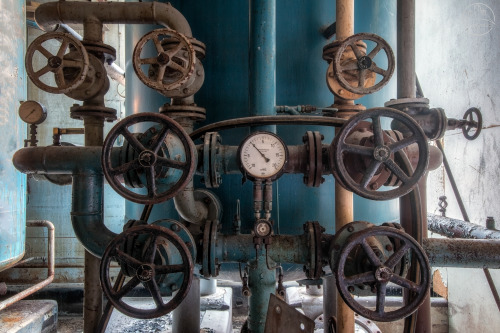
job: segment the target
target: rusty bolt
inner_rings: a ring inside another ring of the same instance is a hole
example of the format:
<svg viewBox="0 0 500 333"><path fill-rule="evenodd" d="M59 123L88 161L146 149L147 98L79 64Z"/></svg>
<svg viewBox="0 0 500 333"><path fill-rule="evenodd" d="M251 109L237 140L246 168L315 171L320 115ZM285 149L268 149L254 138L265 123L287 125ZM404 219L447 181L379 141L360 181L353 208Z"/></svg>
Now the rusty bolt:
<svg viewBox="0 0 500 333"><path fill-rule="evenodd" d="M201 76L202 75L202 71L201 70L197 70L196 72L197 76Z"/></svg>
<svg viewBox="0 0 500 333"><path fill-rule="evenodd" d="M352 293L354 292L355 288L353 286L349 286L348 289L349 292Z"/></svg>
<svg viewBox="0 0 500 333"><path fill-rule="evenodd" d="M348 232L353 232L354 231L354 227L352 226L350 226L347 228Z"/></svg>
<svg viewBox="0 0 500 333"><path fill-rule="evenodd" d="M193 244L190 242L186 242L185 245L189 248L193 247Z"/></svg>
<svg viewBox="0 0 500 333"><path fill-rule="evenodd" d="M178 232L180 229L180 228L177 224L173 224L171 227L171 228L174 232Z"/></svg>
<svg viewBox="0 0 500 333"><path fill-rule="evenodd" d="M377 190L379 187L378 183L377 182L373 182L375 183L371 184L370 188L373 190Z"/></svg>
<svg viewBox="0 0 500 333"><path fill-rule="evenodd" d="M343 95L344 94L344 90L343 89L339 89L338 93L340 94L338 95Z"/></svg>
<svg viewBox="0 0 500 333"><path fill-rule="evenodd" d="M186 94L190 91L189 90L188 88L184 88L183 91L184 94Z"/></svg>
<svg viewBox="0 0 500 333"><path fill-rule="evenodd" d="M387 251L392 251L393 249L392 245L388 244L389 245L385 245L387 246L385 247Z"/></svg>
<svg viewBox="0 0 500 333"><path fill-rule="evenodd" d="M101 78L102 77L102 73L100 72L96 72L96 76L97 78Z"/></svg>

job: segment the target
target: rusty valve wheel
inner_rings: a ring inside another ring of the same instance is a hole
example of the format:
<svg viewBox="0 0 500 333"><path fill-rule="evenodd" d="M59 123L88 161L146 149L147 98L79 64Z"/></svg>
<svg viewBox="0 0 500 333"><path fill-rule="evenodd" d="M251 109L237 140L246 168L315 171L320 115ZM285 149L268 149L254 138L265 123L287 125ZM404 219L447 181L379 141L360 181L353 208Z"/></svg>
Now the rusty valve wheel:
<svg viewBox="0 0 500 333"><path fill-rule="evenodd" d="M196 58L195 51L192 45L184 35L168 28L164 28L155 30L143 36L136 45L133 54L133 65L135 73L144 84L153 89L160 91L168 91L179 88L191 78L195 70ZM154 47L154 56L142 57L143 49L146 54L147 43ZM165 50L164 46L161 42L168 39L170 46L173 40L177 42L177 46Z"/></svg>
<svg viewBox="0 0 500 333"><path fill-rule="evenodd" d="M341 296L348 306L363 317L376 321L394 321L405 317L415 312L424 300L430 287L430 265L422 247L412 238L407 234L399 230L389 227L372 227L355 233L349 237L346 244L341 251L335 270L337 287ZM346 262L354 249L358 246L362 247L373 268L374 269L345 277L344 270ZM381 261L369 244L367 238L374 237L386 237L401 242L401 247L384 262ZM395 310L386 312L385 308L387 289L389 283L408 289L411 301L407 304ZM418 263L420 272L418 281L412 281L395 273L395 268L410 250ZM367 308L355 299L351 293L354 289L354 285L367 284L372 286L372 290L376 290L376 304L375 311Z"/></svg>
<svg viewBox="0 0 500 333"><path fill-rule="evenodd" d="M194 144L187 134L179 124L167 116L156 113L141 113L124 118L112 128L105 140L102 155L102 164L103 172L109 184L115 191L128 200L143 204L151 204L163 202L173 197L186 186L194 174L196 161ZM112 152L114 144L121 135L134 152L130 158L121 164L112 158ZM162 128L151 127L156 134L147 142L141 142L139 138L141 134L137 135L130 132L129 127L140 123L156 123ZM141 187L146 187L148 194L134 192L126 188L121 182L124 174L136 172L142 182ZM169 154L168 149L164 149L166 144L175 153Z"/></svg>
<svg viewBox="0 0 500 333"><path fill-rule="evenodd" d="M368 199L377 200L387 200L400 197L410 192L424 174L428 165L429 155L429 150L426 137L422 129L413 119L402 112L391 108L374 108L360 113L350 119L343 126L330 147L330 164L335 166L334 174L338 182L348 190ZM349 137L360 123L371 119L373 135L373 147L349 142ZM395 120L403 124L411 135L399 141L395 141L384 133L381 123L383 117ZM413 172L405 171L395 162L395 157L407 158L403 149L415 143L418 147L418 162ZM378 190L381 184L375 186L371 182L384 168L388 170L399 179L399 185L389 190ZM352 171L353 165L349 161L354 155L364 159L367 166L363 171L363 175L358 180L355 176L356 171Z"/></svg>
<svg viewBox="0 0 500 333"><path fill-rule="evenodd" d="M478 108L473 107L467 110L464 115L463 118L466 122L462 129L464 137L469 140L473 140L478 137L482 129L483 122L482 121L482 114Z"/></svg>
<svg viewBox="0 0 500 333"><path fill-rule="evenodd" d="M69 34L57 32L51 32L40 36L31 43L26 52L25 63L27 73L32 82L39 88L47 92L56 94L63 93L67 93L79 87L84 81L89 69L89 57L82 43ZM42 64L41 68L35 68L38 63ZM60 44L55 51L55 43ZM52 73L53 77L49 74Z"/></svg>
<svg viewBox="0 0 500 333"><path fill-rule="evenodd" d="M134 318L147 319L160 317L174 310L186 296L190 288L192 280L194 265L188 248L178 235L166 228L154 225L143 225L130 228L113 239L104 252L101 263L100 272L101 286L106 296L116 309L125 314ZM122 299L141 283L149 292L155 304L153 309L136 308ZM175 274L183 274L181 285L174 296L168 302L164 302L158 282L162 275ZM128 266L130 271L134 272L130 279L117 291L113 287L110 278L110 266L112 261L116 261L120 264ZM147 247L142 258L135 258L124 252L124 244L130 237L148 237ZM179 257L178 262L158 265L155 257L160 250L160 246L166 246L171 245L177 250Z"/></svg>
<svg viewBox="0 0 500 333"><path fill-rule="evenodd" d="M334 60L334 74L340 85L351 93L362 95L374 93L386 85L392 76L395 68L395 58L392 50L387 42L377 35L368 33L360 33L349 37L341 43L336 53ZM360 50L356 43L360 41L371 41L377 44L371 51L366 54ZM387 68L384 69L376 65L374 59L382 49L385 53L385 58L387 62ZM349 46L351 48L356 58L356 62L341 62L342 55ZM380 81L371 86L366 87L368 72L373 72L383 77ZM345 76L344 72L353 72L357 72L356 77L358 82L357 86L351 84Z"/></svg>

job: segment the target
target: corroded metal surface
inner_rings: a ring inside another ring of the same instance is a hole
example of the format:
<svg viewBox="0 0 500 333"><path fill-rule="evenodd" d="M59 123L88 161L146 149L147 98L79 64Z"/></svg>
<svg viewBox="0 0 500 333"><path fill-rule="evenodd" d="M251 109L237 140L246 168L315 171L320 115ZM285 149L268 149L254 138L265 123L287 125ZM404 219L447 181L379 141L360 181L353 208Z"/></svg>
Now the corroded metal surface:
<svg viewBox="0 0 500 333"><path fill-rule="evenodd" d="M482 239L500 239L500 231L496 230L490 230L480 225L479 225L461 220L441 216L433 214L427 214L428 222L428 230L450 238Z"/></svg>

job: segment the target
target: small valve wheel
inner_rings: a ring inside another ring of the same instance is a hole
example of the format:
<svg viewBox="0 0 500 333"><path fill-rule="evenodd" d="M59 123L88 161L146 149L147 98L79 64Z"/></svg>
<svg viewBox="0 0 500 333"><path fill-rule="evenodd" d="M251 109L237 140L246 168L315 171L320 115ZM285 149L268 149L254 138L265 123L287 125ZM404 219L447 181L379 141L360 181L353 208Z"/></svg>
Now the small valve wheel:
<svg viewBox="0 0 500 333"><path fill-rule="evenodd" d="M342 42L339 47L333 61L334 67L334 74L340 85L351 93L362 95L374 93L386 85L392 76L395 68L395 58L392 50L387 42L377 35L368 33L361 33L349 37ZM371 41L377 45L368 53L369 47L366 53L362 52L357 44L360 41ZM375 63L374 59L382 49L385 53L385 58L383 62L387 62L386 69L381 68ZM351 48L356 58L356 61L341 62L342 56L349 46ZM378 83L368 80L369 72L373 72L383 77ZM352 72L356 73L357 81L357 85L352 85L346 76L346 72L350 73L348 77L352 76Z"/></svg>
<svg viewBox="0 0 500 333"><path fill-rule="evenodd" d="M348 190L368 199L377 200L387 200L400 197L410 192L426 171L429 158L429 150L426 137L419 125L410 117L404 113L390 108L374 108L358 114L345 123L333 141L330 147L330 165L335 165L334 175L338 182ZM349 137L360 123L372 119L373 145L369 146L358 143L349 142ZM386 135L380 122L383 117L398 121L408 129L409 136L399 141L395 141ZM413 173L409 170L405 172L396 162L395 158L407 159L403 149L415 143L418 147L418 162ZM382 184L373 184L372 179L381 172L384 167L399 179L395 188L387 191L377 191ZM357 157L363 158L364 163L355 165L359 168L363 168L361 177L356 177L357 171L353 171L352 157Z"/></svg>
<svg viewBox="0 0 500 333"><path fill-rule="evenodd" d="M28 48L26 53L25 64L28 76L37 87L47 92L56 94L67 93L75 89L83 83L89 69L89 57L82 43L69 34L56 32L51 32L40 36L33 41ZM37 67L38 64L42 64L42 66ZM46 74L53 73L53 76ZM54 46L58 43L57 47Z"/></svg>
<svg viewBox="0 0 500 333"><path fill-rule="evenodd" d="M469 140L474 140L478 137L481 132L482 128L482 114L478 108L473 107L467 110L464 115L463 118L466 122L462 129L464 137Z"/></svg>
<svg viewBox="0 0 500 333"><path fill-rule="evenodd" d="M179 236L169 229L155 225L142 225L130 228L113 239L104 252L101 263L100 274L101 286L107 298L117 310L131 317L143 319L157 318L170 312L178 306L186 296L191 286L194 266L190 253L186 245ZM122 299L141 283L149 292L155 304L153 309L136 308ZM159 283L165 276L171 274L183 274L182 282L175 295L167 303L163 299ZM113 288L110 278L110 266L113 261L128 267L129 272L132 272L131 277L118 291ZM136 258L125 252L125 242L133 237L147 239L147 245L142 258ZM171 257L174 252L177 259L173 260L169 257L168 264L159 264L155 257L166 246L172 247L169 251Z"/></svg>
<svg viewBox="0 0 500 333"><path fill-rule="evenodd" d="M179 124L167 116L156 113L140 113L125 118L114 126L109 133L104 143L102 155L102 164L103 172L109 184L115 191L128 200L138 203L147 204L160 203L173 197L186 186L194 174L196 161L194 144L187 134ZM153 127L149 130L156 134L146 142L141 142L137 135L130 132L128 128L139 123L157 123L160 128ZM122 162L112 158L113 145L121 135L135 153L131 154L123 153L130 158ZM141 194L127 189L122 183L122 179L128 172L136 172L139 177L142 187L147 187L147 194ZM169 146L171 151L176 151L172 154L169 154ZM169 180L168 174L172 175ZM174 172L170 172L173 168Z"/></svg>
<svg viewBox="0 0 500 333"><path fill-rule="evenodd" d="M192 45L184 35L168 28L164 28L155 30L143 36L136 45L133 55L133 66L136 73L139 78L145 85L160 92L169 91L179 88L191 78L195 70L196 58L195 51ZM147 46L148 42L154 49L154 56L141 56L150 52ZM163 41L168 41L168 47L165 47ZM176 41L176 45L172 47L172 40Z"/></svg>
<svg viewBox="0 0 500 333"><path fill-rule="evenodd" d="M405 317L417 310L424 300L430 287L430 265L422 247L411 237L402 231L389 227L372 227L355 233L348 238L346 245L342 249L335 270L337 287L340 294L348 306L363 317L376 321L394 321ZM387 288L388 283L392 283L410 291L410 302L393 311L385 311ZM344 271L347 259L357 247L362 247L373 269L363 272L358 272L347 277ZM399 241L401 245L385 262L381 261L370 245L367 239L371 237L386 237L390 239ZM371 285L376 294L376 306L375 310L368 309L350 294L354 289L354 285L365 284ZM408 252L415 257L419 267L419 278L415 282L397 274L397 267Z"/></svg>

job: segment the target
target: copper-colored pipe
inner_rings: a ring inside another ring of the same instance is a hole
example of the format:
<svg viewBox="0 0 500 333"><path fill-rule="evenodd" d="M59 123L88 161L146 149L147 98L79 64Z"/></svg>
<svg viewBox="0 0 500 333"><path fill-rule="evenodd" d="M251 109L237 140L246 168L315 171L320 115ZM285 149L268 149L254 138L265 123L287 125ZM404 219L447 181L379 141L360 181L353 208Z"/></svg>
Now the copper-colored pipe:
<svg viewBox="0 0 500 333"><path fill-rule="evenodd" d="M0 311L13 304L21 300L43 288L52 282L54 278L55 266L54 267L55 259L55 230L54 226L51 222L44 220L38 221L27 221L26 225L29 227L46 227L48 231L48 254L47 267L48 269L47 278L42 281L15 295L1 302L0 303ZM24 263L28 260L23 260Z"/></svg>

